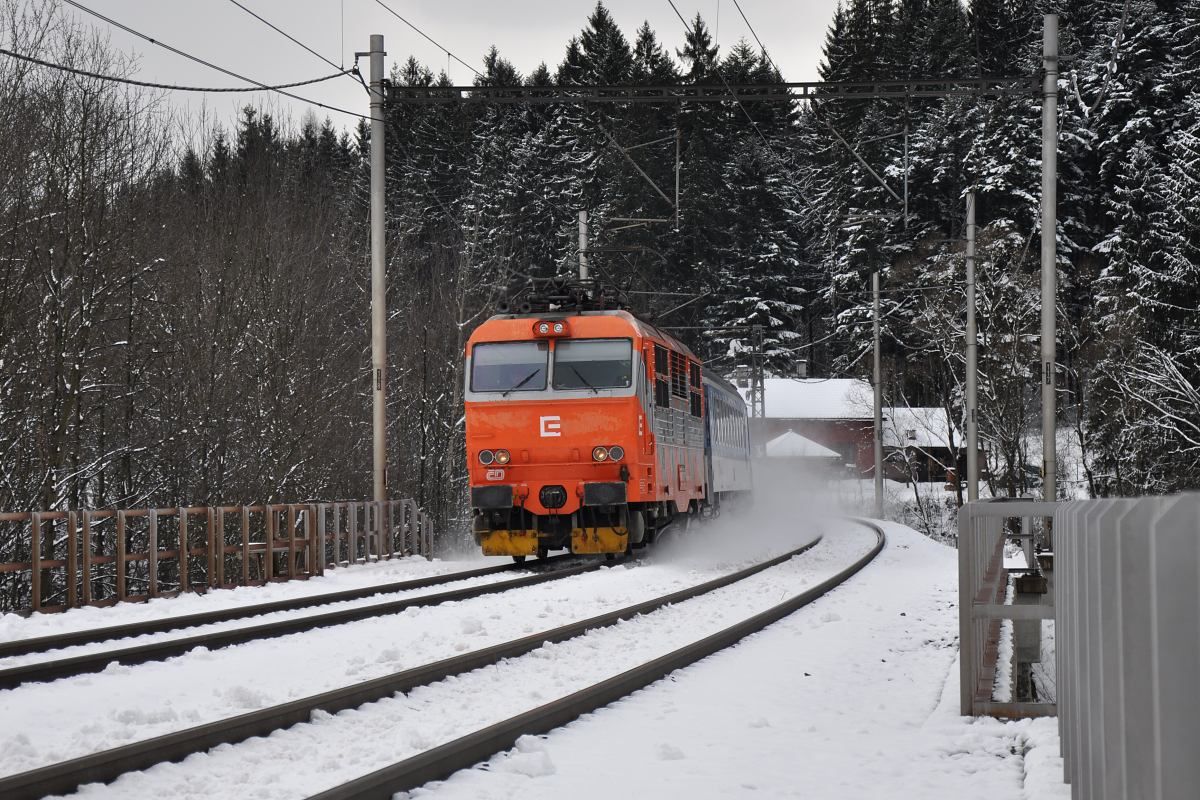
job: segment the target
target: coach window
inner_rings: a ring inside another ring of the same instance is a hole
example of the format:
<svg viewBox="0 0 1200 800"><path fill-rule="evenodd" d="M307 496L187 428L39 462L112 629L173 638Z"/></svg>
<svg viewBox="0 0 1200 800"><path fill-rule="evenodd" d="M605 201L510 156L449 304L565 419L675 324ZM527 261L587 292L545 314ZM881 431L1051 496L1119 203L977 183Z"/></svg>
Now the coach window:
<svg viewBox="0 0 1200 800"><path fill-rule="evenodd" d="M478 392L500 392L545 390L546 384L548 353L548 343L544 341L526 341L474 345L472 353L471 390Z"/></svg>
<svg viewBox="0 0 1200 800"><path fill-rule="evenodd" d="M581 340L564 340L557 341L555 346L553 384L554 389L581 389L624 388L632 385L632 341L627 339Z"/></svg>

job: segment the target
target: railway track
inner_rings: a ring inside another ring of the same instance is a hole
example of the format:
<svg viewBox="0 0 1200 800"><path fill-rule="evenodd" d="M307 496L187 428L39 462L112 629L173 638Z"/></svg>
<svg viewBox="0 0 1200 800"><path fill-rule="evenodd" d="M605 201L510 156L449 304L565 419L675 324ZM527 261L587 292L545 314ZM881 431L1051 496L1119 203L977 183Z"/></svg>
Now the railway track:
<svg viewBox="0 0 1200 800"><path fill-rule="evenodd" d="M107 783L128 772L143 770L160 763L178 761L221 744L232 744L311 720L313 712L335 713L529 653L548 643L556 643L723 588L785 562L817 545L820 538L788 553L707 582L574 623L310 697L44 767L0 779L0 796L16 800L70 792L84 783ZM574 694L322 793L321 798L384 797L454 773L512 745L520 736L548 731L648 684L674 670L699 660L786 616L839 585L871 561L884 546L883 532L876 527L877 544L862 558L821 584L734 626Z"/></svg>
<svg viewBox="0 0 1200 800"><path fill-rule="evenodd" d="M5 658L46 652L64 648L212 624L276 612L298 610L346 601L365 599L374 596L424 588L512 571L536 569L573 558L568 553L528 564L511 563L347 590L202 612L163 619L148 620L0 643L0 658Z"/></svg>
<svg viewBox="0 0 1200 800"><path fill-rule="evenodd" d="M312 796L308 800L387 800L397 793L413 789L433 781L446 779L459 770L469 768L514 745L523 736L544 734L654 683L674 671L688 666L724 649L780 620L839 586L871 562L887 543L883 530L872 523L856 520L874 530L877 538L875 546L852 564L819 584L758 614L646 663L537 708L502 721Z"/></svg>
<svg viewBox="0 0 1200 800"><path fill-rule="evenodd" d="M596 570L620 562L610 561L561 566L571 556L558 556L538 563L555 565L518 578L300 617L124 647L53 660L40 661L0 670L0 690L16 688L25 683L47 681L102 671L113 662L129 666L160 660L184 654L197 647L216 648L277 637L401 612L407 609L469 599L538 584ZM422 588L529 566L510 564L476 570L361 589L178 617L170 620L158 620L17 641L0 648L0 656L20 655L156 632L168 631L276 612L301 609L399 591Z"/></svg>

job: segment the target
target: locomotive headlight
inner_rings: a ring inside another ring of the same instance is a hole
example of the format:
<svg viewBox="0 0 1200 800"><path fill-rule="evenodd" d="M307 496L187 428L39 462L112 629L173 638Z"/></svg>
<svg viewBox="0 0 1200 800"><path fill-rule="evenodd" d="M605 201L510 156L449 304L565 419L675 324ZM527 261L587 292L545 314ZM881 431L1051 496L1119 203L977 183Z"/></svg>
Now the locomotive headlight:
<svg viewBox="0 0 1200 800"><path fill-rule="evenodd" d="M495 454L489 450L481 450L478 455L479 462L485 466L493 463L496 459Z"/></svg>
<svg viewBox="0 0 1200 800"><path fill-rule="evenodd" d="M554 324L553 329L554 333L558 334L562 334L565 330L563 323L559 322Z"/></svg>
<svg viewBox="0 0 1200 800"><path fill-rule="evenodd" d="M538 329L539 334L548 334L550 331L550 327L548 323L543 322L539 324Z"/></svg>
<svg viewBox="0 0 1200 800"><path fill-rule="evenodd" d="M623 448L619 445L611 446L608 451L609 458L613 461L620 461L625 455Z"/></svg>
<svg viewBox="0 0 1200 800"><path fill-rule="evenodd" d="M603 446L596 446L592 452L592 457L594 461L599 462L607 461L610 455L608 450Z"/></svg>
<svg viewBox="0 0 1200 800"><path fill-rule="evenodd" d="M511 454L506 449L499 449L495 451L494 456L495 462L500 465L507 465L511 460Z"/></svg>

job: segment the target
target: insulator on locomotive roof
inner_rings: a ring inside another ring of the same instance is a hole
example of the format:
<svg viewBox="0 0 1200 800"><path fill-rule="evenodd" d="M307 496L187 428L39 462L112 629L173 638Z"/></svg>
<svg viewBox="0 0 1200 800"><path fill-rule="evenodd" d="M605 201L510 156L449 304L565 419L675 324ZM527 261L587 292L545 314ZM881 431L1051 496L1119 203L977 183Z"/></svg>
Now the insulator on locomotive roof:
<svg viewBox="0 0 1200 800"><path fill-rule="evenodd" d="M594 279L582 281L569 275L561 275L549 278L527 278L522 285L505 294L497 305L499 313L543 313L548 311L579 312L594 310L610 310L627 308L628 304L620 290L615 287L602 284Z"/></svg>

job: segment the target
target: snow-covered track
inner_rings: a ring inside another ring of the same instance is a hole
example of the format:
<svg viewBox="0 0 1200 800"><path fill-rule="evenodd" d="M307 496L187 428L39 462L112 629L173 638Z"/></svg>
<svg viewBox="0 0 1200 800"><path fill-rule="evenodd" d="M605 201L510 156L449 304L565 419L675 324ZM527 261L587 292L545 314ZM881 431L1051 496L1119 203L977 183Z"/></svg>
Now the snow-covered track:
<svg viewBox="0 0 1200 800"><path fill-rule="evenodd" d="M446 779L459 770L469 768L513 746L523 736L544 734L658 681L672 672L695 663L780 620L839 586L871 562L884 549L886 538L882 528L866 520L854 520L874 531L878 539L872 549L843 570L817 585L758 614L630 670L532 710L505 720L313 796L309 800L387 800L397 793L414 789L432 781Z"/></svg>
<svg viewBox="0 0 1200 800"><path fill-rule="evenodd" d="M551 568L518 578L367 605L360 605L328 612L279 620L227 630L221 630L116 649L110 649L54 660L40 661L0 670L0 690L16 688L27 682L42 682L102 671L111 663L129 666L180 656L198 647L213 649L349 623L380 616L400 613L407 609L465 600L560 579L612 566L614 561L595 561L571 566ZM171 629L179 627L178 617ZM321 604L330 602L327 594Z"/></svg>
<svg viewBox="0 0 1200 800"><path fill-rule="evenodd" d="M234 607L173 617L68 632L59 634L0 642L0 659L45 652L70 647L212 624L278 612L305 609L333 603L363 599L379 595L415 590L512 571L534 569L573 558L569 553L528 564L509 563L421 578L268 602Z"/></svg>
<svg viewBox="0 0 1200 800"><path fill-rule="evenodd" d="M55 764L0 779L0 796L8 800L23 800L71 792L85 783L109 783L125 773L142 770L161 763L179 761L194 753L205 751L222 744L233 744L312 720L313 713L322 712L333 714L513 658L528 654L547 644L561 642L720 589L784 563L820 544L821 536L803 546L754 565L684 589L577 622L324 693Z"/></svg>

